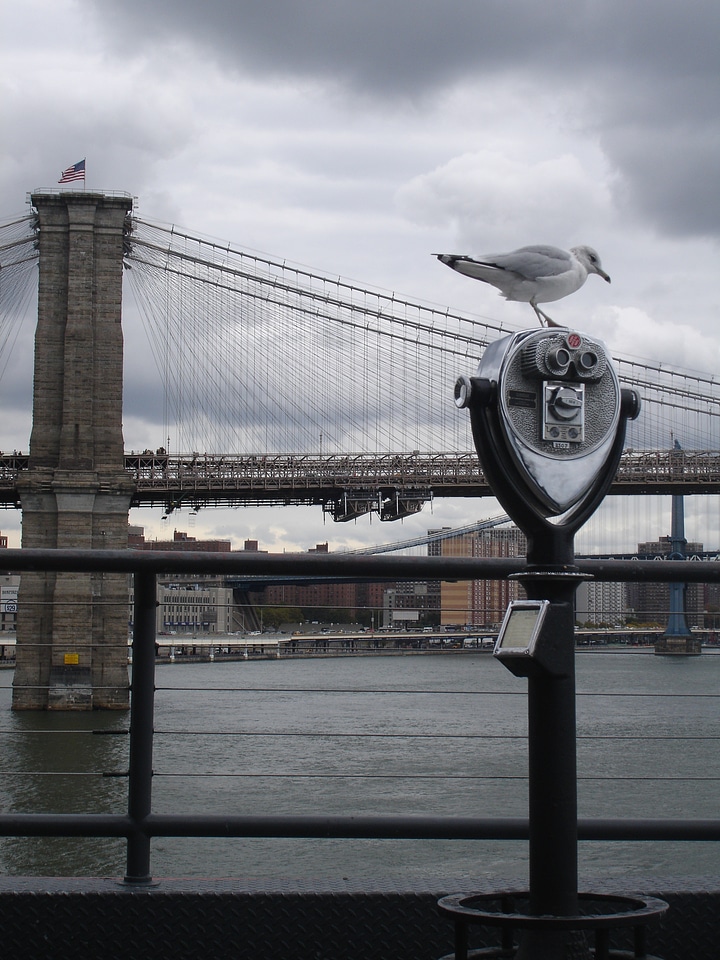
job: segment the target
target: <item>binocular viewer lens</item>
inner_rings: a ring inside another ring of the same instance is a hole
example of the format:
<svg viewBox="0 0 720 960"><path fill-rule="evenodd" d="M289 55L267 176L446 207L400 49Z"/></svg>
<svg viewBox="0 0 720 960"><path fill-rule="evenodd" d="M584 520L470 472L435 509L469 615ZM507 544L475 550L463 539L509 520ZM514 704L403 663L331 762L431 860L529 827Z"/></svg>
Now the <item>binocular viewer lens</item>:
<svg viewBox="0 0 720 960"><path fill-rule="evenodd" d="M521 361L523 374L530 379L563 379L596 382L602 378L607 367L607 359L601 346L575 333L571 333L567 335L549 338L528 344L522 351Z"/></svg>

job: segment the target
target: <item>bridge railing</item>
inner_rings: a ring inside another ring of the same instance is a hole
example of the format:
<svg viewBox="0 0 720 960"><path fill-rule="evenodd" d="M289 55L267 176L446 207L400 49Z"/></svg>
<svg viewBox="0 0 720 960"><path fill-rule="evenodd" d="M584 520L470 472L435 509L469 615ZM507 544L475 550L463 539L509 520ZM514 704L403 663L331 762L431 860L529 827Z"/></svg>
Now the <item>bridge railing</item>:
<svg viewBox="0 0 720 960"><path fill-rule="evenodd" d="M126 846L126 884L145 884L151 881L151 840L156 837L291 838L454 840L525 840L528 835L528 819L511 817L371 815L351 816L316 813L293 815L259 815L154 813L152 800L156 642L157 581L160 575L191 573L219 576L300 576L403 581L501 579L524 568L524 560L303 554L299 555L247 555L126 551L50 550L3 550L3 569L19 572L31 570L129 573L134 579L134 632L132 650L127 811L121 814L95 813L0 813L0 836L125 838ZM586 818L578 821L580 840L720 841L720 819L667 818ZM582 572L608 582L621 580L720 582L720 565L714 562L585 560L576 564Z"/></svg>

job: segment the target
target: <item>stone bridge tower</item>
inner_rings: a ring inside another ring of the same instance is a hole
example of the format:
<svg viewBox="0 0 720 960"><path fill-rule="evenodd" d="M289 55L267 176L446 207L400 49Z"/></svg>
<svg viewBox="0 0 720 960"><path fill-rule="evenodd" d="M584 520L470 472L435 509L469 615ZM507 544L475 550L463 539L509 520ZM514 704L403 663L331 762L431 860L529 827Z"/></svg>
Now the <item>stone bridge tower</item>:
<svg viewBox="0 0 720 960"><path fill-rule="evenodd" d="M123 345L121 322L122 265L123 247L127 240L132 201L129 196L79 192L37 193L31 197L37 216L39 251L39 293L34 368L33 415L28 471L19 478L18 486L22 512L22 547L27 548L127 548L128 509L135 485L124 469L122 417ZM22 575L18 606L17 661L13 691L13 709L49 710L126 709L129 695L127 662L128 592L126 576L97 573L36 573Z"/></svg>

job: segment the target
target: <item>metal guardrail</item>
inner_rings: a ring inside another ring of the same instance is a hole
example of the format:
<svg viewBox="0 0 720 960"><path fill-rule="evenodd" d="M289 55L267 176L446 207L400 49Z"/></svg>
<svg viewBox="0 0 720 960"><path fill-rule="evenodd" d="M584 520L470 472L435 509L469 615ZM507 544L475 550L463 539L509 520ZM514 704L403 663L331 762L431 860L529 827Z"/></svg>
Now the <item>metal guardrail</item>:
<svg viewBox="0 0 720 960"><path fill-rule="evenodd" d="M524 818L436 816L216 815L153 814L152 809L152 777L157 576L175 572L235 575L294 575L403 580L430 579L498 579L526 568L523 560L330 555L217 555L161 552L27 549L3 551L3 569L15 571L117 572L133 574L135 603L130 716L127 814L45 814L23 813L0 815L0 836L85 837L126 838L126 884L148 884L151 879L150 841L154 837L184 837L384 839L462 839L523 840L528 838L528 821ZM578 820L579 840L720 841L720 819L635 819L587 818ZM600 580L620 580L720 582L720 564L715 562L651 561L578 561L577 569Z"/></svg>

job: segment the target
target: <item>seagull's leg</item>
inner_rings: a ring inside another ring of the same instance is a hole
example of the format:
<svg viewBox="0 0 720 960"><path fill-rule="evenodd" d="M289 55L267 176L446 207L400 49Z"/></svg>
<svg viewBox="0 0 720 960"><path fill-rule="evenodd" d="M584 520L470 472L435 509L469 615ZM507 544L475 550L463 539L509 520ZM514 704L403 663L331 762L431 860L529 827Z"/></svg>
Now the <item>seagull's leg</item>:
<svg viewBox="0 0 720 960"><path fill-rule="evenodd" d="M541 326L556 327L561 326L554 321L546 314L531 300L530 303L537 316Z"/></svg>
<svg viewBox="0 0 720 960"><path fill-rule="evenodd" d="M531 300L530 303L538 319L541 326L544 326L543 316L542 312Z"/></svg>

